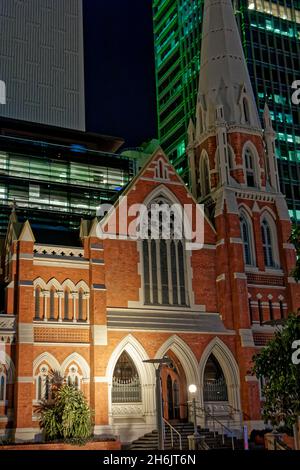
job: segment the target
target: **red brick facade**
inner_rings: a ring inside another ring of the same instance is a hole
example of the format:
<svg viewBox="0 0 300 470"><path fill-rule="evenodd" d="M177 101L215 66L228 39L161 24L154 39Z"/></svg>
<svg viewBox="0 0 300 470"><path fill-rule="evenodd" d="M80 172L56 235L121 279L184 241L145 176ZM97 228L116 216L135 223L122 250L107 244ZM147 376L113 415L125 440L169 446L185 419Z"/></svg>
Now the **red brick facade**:
<svg viewBox="0 0 300 470"><path fill-rule="evenodd" d="M31 438L38 433L38 419L34 412L34 406L39 398L38 381L50 368L59 369L65 376L76 377L95 414L95 428L97 432L113 432L127 441L155 428L155 378L153 365L142 363L147 359L167 355L173 362L172 372L165 367L162 373L165 417L187 418L188 387L192 382L198 386L197 399L202 407L207 404L204 396L205 368L208 359L212 354L222 369L227 389L226 403L232 412L233 425L239 421L239 411L250 427L261 425L259 384L250 373L251 359L274 329L266 321L281 318L300 306L300 290L289 274L295 262L295 253L289 242L290 222L280 212L281 195L249 191L245 188L235 188L235 211L232 207L232 200L223 195L223 203L219 202L213 224L206 218L204 224L204 244L202 249L189 251L185 256L185 281L188 300L185 305L147 304L144 300L144 280L141 242L136 240L98 239L95 220L92 224L83 222L81 229L81 247L43 246L36 240L28 222L21 227L12 215L2 267L6 278L6 311L1 317L2 345L5 349L2 359L6 388L0 404L0 427L3 433L13 432L17 440ZM126 191L128 207L160 195L181 205L192 204L194 214L196 202L162 153L158 151ZM141 401L116 402L112 400L113 376L116 363L124 350L136 366L141 390ZM245 268L239 211L241 207L248 212L253 225L255 264ZM276 231L273 246L276 268L266 268L261 236L261 221L264 213L273 218ZM168 375L174 386L178 380L179 415L168 417ZM242 147L246 139L241 135L231 135L230 142L236 156L235 166L242 165ZM217 147L211 138L195 152L200 156L202 148L206 148L212 162ZM157 174L159 160L166 171L163 177ZM253 137L260 156L263 146ZM242 182L242 178L232 170L232 177ZM214 173L212 187L217 187L218 179ZM262 175L262 187L266 183Z"/></svg>

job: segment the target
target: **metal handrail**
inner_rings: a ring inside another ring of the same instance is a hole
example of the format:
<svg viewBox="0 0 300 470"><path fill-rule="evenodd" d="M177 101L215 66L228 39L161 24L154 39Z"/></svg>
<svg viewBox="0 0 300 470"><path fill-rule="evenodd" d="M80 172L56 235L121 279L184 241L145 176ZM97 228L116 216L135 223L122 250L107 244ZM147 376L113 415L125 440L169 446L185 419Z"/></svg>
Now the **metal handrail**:
<svg viewBox="0 0 300 470"><path fill-rule="evenodd" d="M179 437L179 442L180 450L182 450L182 440L181 435L178 430L175 429L163 416L163 420L166 425L169 426L171 433L171 440L172 448L174 447L173 430Z"/></svg>
<svg viewBox="0 0 300 470"><path fill-rule="evenodd" d="M213 432L215 437L215 422L216 422L221 426L222 432L222 439L223 445L225 441L224 436L224 428L231 436L232 451L233 450L235 450L233 434L233 431L216 418L204 408L199 406L198 405L197 410L201 410L204 414L205 415L207 415L211 417L214 423L214 428ZM200 417L202 416L196 415Z"/></svg>

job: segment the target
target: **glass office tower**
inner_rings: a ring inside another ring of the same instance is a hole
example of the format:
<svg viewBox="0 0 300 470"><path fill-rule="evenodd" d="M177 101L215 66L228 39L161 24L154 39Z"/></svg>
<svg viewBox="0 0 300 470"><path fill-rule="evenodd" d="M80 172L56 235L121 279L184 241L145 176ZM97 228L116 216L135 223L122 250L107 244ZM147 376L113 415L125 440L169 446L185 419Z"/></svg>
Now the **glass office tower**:
<svg viewBox="0 0 300 470"><path fill-rule="evenodd" d="M9 215L14 205L20 222L29 218L32 227L43 227L48 230L58 228L67 232L78 230L81 218L94 218L98 204L113 202L123 188L136 175L136 161L118 152L123 140L117 138L74 131L15 120L7 120L0 118L0 252L1 250L1 240L6 234Z"/></svg>
<svg viewBox="0 0 300 470"><path fill-rule="evenodd" d="M279 0L275 1L253 0L235 0L234 6L256 99L261 114L266 100L270 109L274 128L277 133L277 152L282 190L286 196L290 214L294 220L300 221L300 105L293 105L291 99L293 91L291 87L294 80L300 79L300 0ZM198 80L200 59L203 0L153 0L153 17L156 70L157 104L159 136L162 145L181 176L188 182L188 170L185 149L187 128L190 116L194 118L198 87Z"/></svg>

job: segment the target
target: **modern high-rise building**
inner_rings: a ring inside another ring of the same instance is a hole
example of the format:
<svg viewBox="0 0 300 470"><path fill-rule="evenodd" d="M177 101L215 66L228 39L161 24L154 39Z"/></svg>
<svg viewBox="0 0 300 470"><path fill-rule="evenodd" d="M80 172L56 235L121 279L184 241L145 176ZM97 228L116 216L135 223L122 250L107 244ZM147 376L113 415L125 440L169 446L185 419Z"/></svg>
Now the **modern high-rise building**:
<svg viewBox="0 0 300 470"><path fill-rule="evenodd" d="M8 221L14 205L20 221L28 219L33 226L48 232L55 230L70 239L74 230L78 229L81 218L95 217L97 206L114 200L122 189L135 175L136 163L134 159L119 153L119 148L125 142L119 138L100 135L15 120L0 118L0 253L1 251L1 238L5 237Z"/></svg>
<svg viewBox="0 0 300 470"><path fill-rule="evenodd" d="M259 0L236 0L234 4L236 17L239 27L250 76L261 119L265 102L268 104L277 138L277 152L281 189L286 196L291 218L300 221L300 106L291 103L293 81L299 79L300 61L300 0L288 0L267 1ZM193 118L197 98L201 43L201 26L203 10L203 0L153 0L153 11L157 99L158 126L160 142L184 180L188 182L188 168L185 150L189 119Z"/></svg>
<svg viewBox="0 0 300 470"><path fill-rule="evenodd" d="M82 0L0 0L0 29L1 33L0 52L0 81L5 83L6 91L6 104L0 104L0 116L85 131L84 68Z"/></svg>

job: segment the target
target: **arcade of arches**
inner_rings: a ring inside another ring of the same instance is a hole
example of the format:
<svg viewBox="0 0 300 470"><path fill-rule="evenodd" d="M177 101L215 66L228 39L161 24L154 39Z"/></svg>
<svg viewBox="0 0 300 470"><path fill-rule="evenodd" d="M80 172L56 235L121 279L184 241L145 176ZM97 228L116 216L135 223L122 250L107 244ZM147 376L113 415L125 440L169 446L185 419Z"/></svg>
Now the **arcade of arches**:
<svg viewBox="0 0 300 470"><path fill-rule="evenodd" d="M169 350L165 355L170 361L170 364L162 366L161 375L162 405L164 418L169 421L184 421L188 420L188 384L184 370L180 361L173 351ZM133 360L127 352L123 351L120 355L114 368L112 383L112 391L111 400L113 405L128 407L128 405L142 403L143 399L142 386L142 382L135 364ZM228 392L226 380L221 366L215 356L211 353L208 358L204 370L204 378L202 390L199 391L202 395L204 405L209 404L228 403Z"/></svg>

